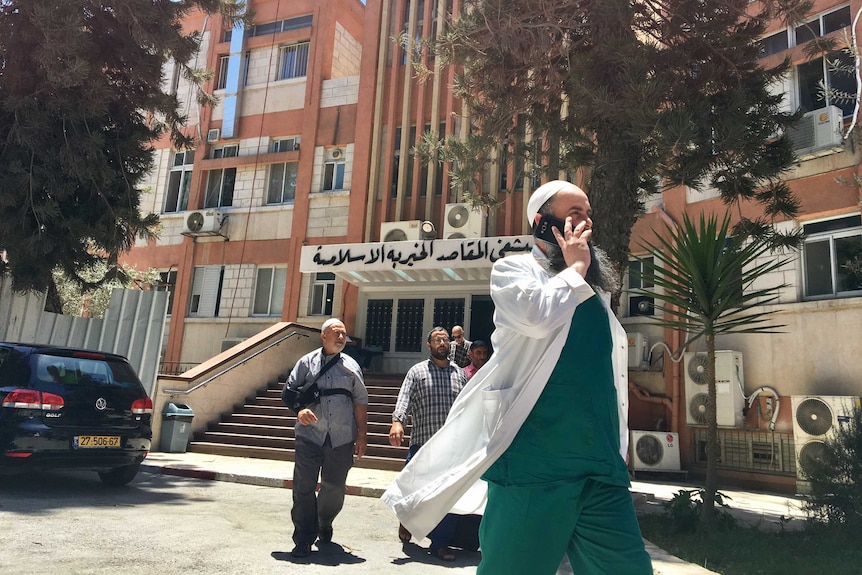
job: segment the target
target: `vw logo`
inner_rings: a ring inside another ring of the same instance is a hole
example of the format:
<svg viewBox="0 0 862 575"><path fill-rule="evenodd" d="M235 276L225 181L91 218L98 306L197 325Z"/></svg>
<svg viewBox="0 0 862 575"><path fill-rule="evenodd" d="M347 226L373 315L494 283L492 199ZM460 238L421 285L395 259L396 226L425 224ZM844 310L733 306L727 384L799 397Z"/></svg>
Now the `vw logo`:
<svg viewBox="0 0 862 575"><path fill-rule="evenodd" d="M101 397L97 399L95 403L95 407L98 411L102 411L106 410L107 406L107 400Z"/></svg>

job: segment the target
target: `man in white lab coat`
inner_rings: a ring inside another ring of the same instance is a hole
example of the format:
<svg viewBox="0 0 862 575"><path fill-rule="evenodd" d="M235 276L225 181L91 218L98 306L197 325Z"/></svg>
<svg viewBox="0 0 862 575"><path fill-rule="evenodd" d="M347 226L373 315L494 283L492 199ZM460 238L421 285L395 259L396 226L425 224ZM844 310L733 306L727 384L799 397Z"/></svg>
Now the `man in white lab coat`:
<svg viewBox="0 0 862 575"><path fill-rule="evenodd" d="M480 511L487 500L481 535L483 557L477 575L538 575L555 572L565 554L577 573L647 574L653 572L641 539L631 499L625 461L628 444L627 415L627 342L625 332L607 306L614 275L602 267L596 251L588 244L593 229L589 202L583 191L568 182L554 181L537 188L527 205L527 218L535 228L546 215L563 223L551 232L558 245L538 238L532 253L506 257L493 264L490 291L496 307L492 345L496 352L459 395L445 424L398 476L383 497L404 524L417 538L426 534L449 509L463 514Z"/></svg>

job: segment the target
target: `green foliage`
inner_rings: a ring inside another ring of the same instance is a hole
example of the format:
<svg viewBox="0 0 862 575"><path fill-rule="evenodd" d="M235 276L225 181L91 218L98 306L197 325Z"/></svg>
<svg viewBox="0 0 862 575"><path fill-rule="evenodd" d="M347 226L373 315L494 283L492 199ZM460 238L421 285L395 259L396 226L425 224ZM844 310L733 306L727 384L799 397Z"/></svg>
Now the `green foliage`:
<svg viewBox="0 0 862 575"><path fill-rule="evenodd" d="M668 528L668 519L662 514L642 514L639 519L643 537L669 553L686 561L723 575L810 575L816 573L827 573L831 575L858 575L862 557L862 551L857 533L849 533L841 529L807 529L803 531L782 531L768 530L761 526L740 525L726 529L699 529L695 531L679 531Z"/></svg>
<svg viewBox="0 0 862 575"><path fill-rule="evenodd" d="M839 527L862 538L862 410L855 408L847 423L838 427L835 435L824 441L817 457L801 459L802 470L811 488L811 494L803 506L812 522L830 527Z"/></svg>
<svg viewBox="0 0 862 575"><path fill-rule="evenodd" d="M0 262L0 273L10 275L14 291L45 291L50 285L54 269L61 269L66 277L88 291L101 282L129 281L118 262L120 254L129 250L137 239L155 236L159 216L140 213L141 184L152 165L151 142L168 135L178 149L192 144L192 138L184 130L184 108L177 95L164 90L163 65L176 61L186 78L205 78L205 74L188 66L200 46L201 33L183 33L180 19L195 10L222 11L232 18L243 11L243 4L234 0L126 0L112 3L94 0L10 0L0 3L0 229L0 247L8 250L8 262ZM92 280L79 275L77 270L91 270L106 262L105 276ZM198 100L206 100L199 89Z"/></svg>
<svg viewBox="0 0 862 575"><path fill-rule="evenodd" d="M798 243L798 234L779 234L770 225L774 217L794 217L800 205L781 177L795 159L788 138L774 138L799 118L781 110L781 97L770 93L770 85L787 71L787 63L763 69L757 43L774 17L787 24L801 21L812 4L806 0L765 0L754 5L747 0L683 0L678 2L614 0L579 2L572 0L466 0L435 48L436 62L456 64L454 89L466 105L465 121L470 121L470 139L450 151L456 160L452 181L460 194L482 190L479 175L503 153L524 174L552 179L564 174L585 173L596 224L593 237L621 270L627 262L631 229L642 209L645 194L657 184L717 188L726 205L738 207L753 200L764 208L761 217L740 218L739 229L781 245Z"/></svg>
<svg viewBox="0 0 862 575"><path fill-rule="evenodd" d="M688 533L697 529L706 489L702 488L680 490L668 501L663 504L664 516L669 520L669 524L674 531ZM716 513L716 524L719 529L729 529L736 526L736 521L730 513L719 508ZM717 491L713 497L714 504L720 507L730 507L725 501L731 498Z"/></svg>
<svg viewBox="0 0 862 575"><path fill-rule="evenodd" d="M137 289L155 284L159 279L159 271L154 269L140 273L132 268L123 267L124 276L131 279L125 283L118 278L102 282L97 281L106 275L107 266L103 261L95 265L93 269L85 270L78 270L78 275L84 278L91 283L98 283L98 286L88 291L83 291L78 283L65 276L61 270L55 270L53 277L62 308L62 314L72 316L103 317L110 303L111 294L114 289Z"/></svg>
<svg viewBox="0 0 862 575"><path fill-rule="evenodd" d="M644 278L649 277L655 288L636 292L656 299L655 307L663 313L652 320L666 327L688 332L687 346L701 337L727 333L775 333L777 328L782 326L768 323L770 311L757 311L757 307L776 301L778 292L787 284L777 284L764 287L755 287L760 278L786 265L786 260L773 257L771 245L767 240L757 238L751 239L730 235L730 221L728 213L720 224L714 214L707 217L701 214L697 225L684 213L682 225L675 227L666 224L663 234L656 233L653 241L645 240L641 245L653 259L641 259Z"/></svg>

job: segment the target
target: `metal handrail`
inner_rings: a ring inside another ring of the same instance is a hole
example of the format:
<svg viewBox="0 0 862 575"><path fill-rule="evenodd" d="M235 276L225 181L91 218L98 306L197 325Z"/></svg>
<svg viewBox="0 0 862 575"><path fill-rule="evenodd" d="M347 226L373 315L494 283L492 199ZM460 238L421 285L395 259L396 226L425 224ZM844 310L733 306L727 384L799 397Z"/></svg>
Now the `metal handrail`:
<svg viewBox="0 0 862 575"><path fill-rule="evenodd" d="M186 390L163 390L163 393L174 395L187 395L196 390L203 387L211 381L223 375L233 369L243 364L273 347L294 336L310 337L308 335L294 331L287 335L248 356L227 368Z"/></svg>

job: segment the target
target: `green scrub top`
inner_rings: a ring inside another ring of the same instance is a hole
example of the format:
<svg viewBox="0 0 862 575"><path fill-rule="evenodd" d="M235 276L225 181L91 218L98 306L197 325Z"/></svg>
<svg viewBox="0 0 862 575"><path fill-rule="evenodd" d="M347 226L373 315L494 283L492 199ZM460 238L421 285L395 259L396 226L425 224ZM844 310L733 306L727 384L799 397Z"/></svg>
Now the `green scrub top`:
<svg viewBox="0 0 862 575"><path fill-rule="evenodd" d="M607 309L595 294L576 308L567 339L557 364L537 402L508 449L483 475L483 479L501 485L543 485L559 483L577 483L589 478L611 484L628 487L630 483L626 465L619 452L619 418L612 360L613 344Z"/></svg>

